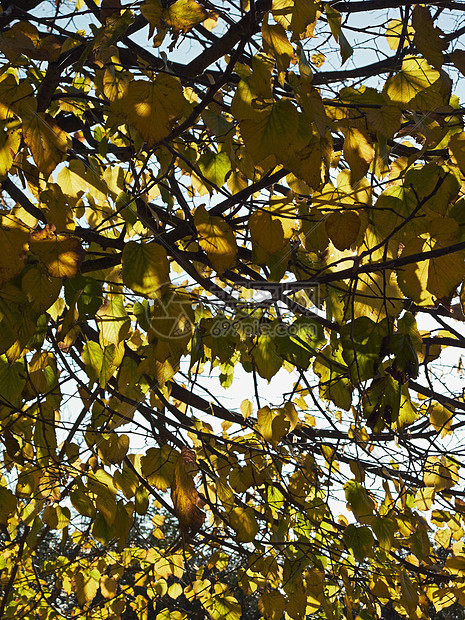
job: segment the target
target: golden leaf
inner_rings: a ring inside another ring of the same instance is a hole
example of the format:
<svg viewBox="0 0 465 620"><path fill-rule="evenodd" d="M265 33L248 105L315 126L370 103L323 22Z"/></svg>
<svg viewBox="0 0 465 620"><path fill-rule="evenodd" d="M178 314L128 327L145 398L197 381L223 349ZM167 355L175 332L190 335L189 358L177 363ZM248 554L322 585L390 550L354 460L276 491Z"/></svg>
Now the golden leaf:
<svg viewBox="0 0 465 620"><path fill-rule="evenodd" d="M24 120L23 129L23 137L26 144L29 148L33 158L39 170L44 176L47 179L56 167L62 160L66 152L67 146L67 134L62 130L58 126L50 115L43 113L37 113L28 117Z"/></svg>
<svg viewBox="0 0 465 620"><path fill-rule="evenodd" d="M180 82L167 74L159 73L153 81L137 80L130 82L123 96L111 102L110 106L117 116L125 119L129 125L134 126L149 146L153 146L168 136L175 123L183 114L185 102Z"/></svg>
<svg viewBox="0 0 465 620"><path fill-rule="evenodd" d="M35 232L30 235L29 247L32 253L39 257L42 262L45 266L49 275L53 277L60 278L66 277L71 278L76 275L84 258L85 252L79 239L75 237L70 237L63 235L56 235L54 225L47 225L42 230Z"/></svg>
<svg viewBox="0 0 465 620"><path fill-rule="evenodd" d="M219 217L209 215L204 206L200 205L195 211L194 222L197 229L199 245L205 250L211 263L218 273L222 273L234 265L236 260L237 250L237 245L234 233L232 229L226 221Z"/></svg>
<svg viewBox="0 0 465 620"><path fill-rule="evenodd" d="M365 134L356 128L351 128L347 132L343 147L344 155L350 167L351 173L351 183L353 184L365 176L374 157L375 152L372 145Z"/></svg>

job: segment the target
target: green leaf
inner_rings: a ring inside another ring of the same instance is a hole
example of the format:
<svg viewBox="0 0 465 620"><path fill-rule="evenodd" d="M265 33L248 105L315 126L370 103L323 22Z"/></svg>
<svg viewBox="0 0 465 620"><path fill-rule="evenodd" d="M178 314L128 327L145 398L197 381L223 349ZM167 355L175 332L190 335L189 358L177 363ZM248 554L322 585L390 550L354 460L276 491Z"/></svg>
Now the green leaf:
<svg viewBox="0 0 465 620"><path fill-rule="evenodd" d="M270 381L275 374L279 371L282 366L283 361L277 353L274 338L271 334L261 334L258 338L256 344L251 352L257 370L260 376Z"/></svg>
<svg viewBox="0 0 465 620"><path fill-rule="evenodd" d="M231 162L226 152L222 151L215 153L208 151L202 155L197 162L198 169L207 180L217 187L222 187L225 181L226 176L231 169Z"/></svg>
<svg viewBox="0 0 465 620"><path fill-rule="evenodd" d="M320 378L320 384L319 386L320 396L326 400L330 400L338 407L349 410L352 400L352 392L353 388L349 379L349 370L342 356L340 349L335 349L328 345L321 352L316 358L313 367L315 372Z"/></svg>
<svg viewBox="0 0 465 620"><path fill-rule="evenodd" d="M297 132L299 121L299 116L297 110L290 100L282 99L268 106L258 114L256 118L243 120L240 124L241 135L247 148L256 164L260 163L272 154L278 157L292 149Z"/></svg>
<svg viewBox="0 0 465 620"><path fill-rule="evenodd" d="M377 366L381 360L380 359L383 342L388 333L388 325L386 320L376 323L368 317L359 317L342 327L341 333L342 357L350 369L351 379L354 384L358 384L374 376Z"/></svg>
<svg viewBox="0 0 465 620"><path fill-rule="evenodd" d="M166 490L172 485L174 478L174 468L178 453L174 451L168 446L163 446L160 448L150 448L141 459L141 468L144 478L152 485L161 490Z"/></svg>
<svg viewBox="0 0 465 620"><path fill-rule="evenodd" d="M344 542L349 549L358 560L362 561L369 557L373 557L374 538L370 529L366 526L359 527L351 524L345 528L343 535Z"/></svg>
<svg viewBox="0 0 465 620"><path fill-rule="evenodd" d="M395 521L389 517L385 516L377 516L373 523L373 531L376 536L379 545L382 550L388 552L390 551L394 542L394 537L396 529Z"/></svg>
<svg viewBox="0 0 465 620"><path fill-rule="evenodd" d="M80 514L86 517L94 518L96 514L96 509L94 504L86 492L85 488L77 488L72 490L70 494L70 499L73 506Z"/></svg>
<svg viewBox="0 0 465 620"><path fill-rule="evenodd" d="M82 353L82 358L86 367L86 373L90 380L94 382L98 380L103 361L103 353L102 349L98 343L90 341L83 346Z"/></svg>
<svg viewBox="0 0 465 620"><path fill-rule="evenodd" d="M311 359L316 356L318 351L325 342L325 340L322 328L314 323L311 319L304 317L298 317L294 322L286 326L284 333L276 333L275 342L277 353L285 359L300 368L305 369L309 366Z"/></svg>
<svg viewBox="0 0 465 620"><path fill-rule="evenodd" d="M7 360L6 356L2 355L0 358L0 392L2 400L15 408L21 408L21 395L26 383L23 363L17 362L10 365Z"/></svg>
<svg viewBox="0 0 465 620"><path fill-rule="evenodd" d="M152 242L147 244L130 241L125 246L122 257L122 269L123 283L134 291L148 296L152 298L158 298L163 294L170 282L169 276L170 268L166 251L161 245Z"/></svg>
<svg viewBox="0 0 465 620"><path fill-rule="evenodd" d="M373 514L375 507L375 503L364 487L354 480L349 480L344 486L345 496L349 506L357 520L364 524L373 522Z"/></svg>

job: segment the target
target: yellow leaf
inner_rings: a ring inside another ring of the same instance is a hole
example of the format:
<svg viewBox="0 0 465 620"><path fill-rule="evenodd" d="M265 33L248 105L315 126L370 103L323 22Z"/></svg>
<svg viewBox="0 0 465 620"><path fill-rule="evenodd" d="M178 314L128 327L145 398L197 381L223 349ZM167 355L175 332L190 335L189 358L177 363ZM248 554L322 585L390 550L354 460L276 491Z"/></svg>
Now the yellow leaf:
<svg viewBox="0 0 465 620"><path fill-rule="evenodd" d="M408 611L413 612L417 607L419 599L417 589L413 583L405 570L402 570L400 574L400 580L402 597L401 600L402 603Z"/></svg>
<svg viewBox="0 0 465 620"><path fill-rule="evenodd" d="M8 523L9 516L16 510L17 500L14 494L10 490L3 486L0 486L0 524L5 525Z"/></svg>
<svg viewBox="0 0 465 620"><path fill-rule="evenodd" d="M58 297L62 284L61 279L51 277L44 271L35 266L31 266L24 274L21 282L21 286L33 308L37 313L41 314L50 308Z"/></svg>
<svg viewBox="0 0 465 620"><path fill-rule="evenodd" d="M120 435L116 434L111 434L109 438L107 439L102 438L99 442L98 447L99 453L103 461L110 464L119 464L125 457L129 448L129 437L124 434Z"/></svg>
<svg viewBox="0 0 465 620"><path fill-rule="evenodd" d="M107 575L102 575L100 582L100 589L102 594L104 598L109 599L113 598L116 594L117 588L117 581L113 578Z"/></svg>
<svg viewBox="0 0 465 620"><path fill-rule="evenodd" d="M272 5L272 14L275 21L280 24L287 30L291 31L293 41L312 36L318 18L320 14L320 3L313 0L273 0Z"/></svg>
<svg viewBox="0 0 465 620"><path fill-rule="evenodd" d="M350 248L357 238L361 223L359 216L353 211L343 211L339 212L334 212L329 215L325 222L326 232L336 248L342 251Z"/></svg>
<svg viewBox="0 0 465 620"><path fill-rule="evenodd" d="M252 542L259 530L259 527L253 511L250 507L237 507L232 510L229 517L231 525L236 532L236 540L239 542Z"/></svg>
<svg viewBox="0 0 465 620"><path fill-rule="evenodd" d="M345 496L349 506L355 517L360 523L369 524L373 521L373 513L376 506L373 499L362 485L353 480L349 480L344 486Z"/></svg>
<svg viewBox="0 0 465 620"><path fill-rule="evenodd" d="M451 541L452 533L448 527L447 529L443 529L437 530L434 537L434 541L444 549L448 549Z"/></svg>
<svg viewBox="0 0 465 620"><path fill-rule="evenodd" d="M276 346L272 335L263 333L258 337L256 345L251 352L258 372L260 376L270 381L275 374L279 371L283 364L283 360L277 353Z"/></svg>
<svg viewBox="0 0 465 620"><path fill-rule="evenodd" d="M161 297L167 288L170 282L169 274L170 272L170 265L167 257L167 253L164 247L154 242L150 243L142 243L131 241L125 245L122 256L122 276L124 284L134 291L148 296L152 298L157 298Z"/></svg>
<svg viewBox="0 0 465 620"><path fill-rule="evenodd" d="M279 158L284 155L288 156L289 151L294 151L293 146L299 123L299 115L297 109L288 99L282 99L269 105L254 118L248 118L240 122L240 131L245 144L255 164L259 164L273 154Z"/></svg>
<svg viewBox="0 0 465 620"><path fill-rule="evenodd" d="M350 128L347 132L345 139L343 148L344 156L351 170L351 181L352 185L366 175L370 164L374 157L375 152L373 147L364 133L355 128Z"/></svg>
<svg viewBox="0 0 465 620"><path fill-rule="evenodd" d="M37 102L34 96L34 92L32 86L28 80L24 80L18 84L14 76L10 73L5 73L1 76L0 83L0 118L5 119L15 114L22 117L28 117L34 114L37 108Z"/></svg>
<svg viewBox="0 0 465 620"><path fill-rule="evenodd" d="M57 179L57 183L60 187L63 193L74 198L78 198L88 191L87 184L85 178L86 173L84 164L81 160L73 159L68 162L68 163L58 174Z"/></svg>
<svg viewBox="0 0 465 620"><path fill-rule="evenodd" d="M48 505L45 509L42 515L42 519L45 524L52 529L56 530L60 530L68 526L70 519L70 512L69 508L65 507L62 508L58 505Z"/></svg>
<svg viewBox="0 0 465 620"><path fill-rule="evenodd" d="M118 116L126 119L127 123L135 127L151 148L168 136L176 121L182 116L186 102L183 96L181 84L176 78L164 73L159 73L152 81L138 80L130 82L124 95L110 103L111 108Z"/></svg>
<svg viewBox="0 0 465 620"><path fill-rule="evenodd" d="M425 511L430 510L432 504L434 500L435 494L435 487L426 487L424 488L418 489L415 495L414 504L415 508L421 511Z"/></svg>
<svg viewBox="0 0 465 620"><path fill-rule="evenodd" d="M150 314L150 328L148 332L149 342L156 338L169 343L171 347L179 345L184 353L184 348L192 337L194 325L194 311L192 307L192 302L189 296L176 293L169 290L166 294L159 299L154 305Z"/></svg>
<svg viewBox="0 0 465 620"><path fill-rule="evenodd" d="M54 231L54 226L48 225L45 228L30 235L29 247L32 253L39 257L42 262L45 266L50 276L58 278L66 277L71 278L76 275L83 260L85 252L78 238L61 235L57 235Z"/></svg>
<svg viewBox="0 0 465 620"><path fill-rule="evenodd" d="M435 299L441 299L446 297L454 291L462 281L465 275L464 250L446 255L407 264L398 272L398 283L404 294L412 299L417 303L425 305L433 305ZM430 223L428 233L419 238L415 238L407 242L402 252L402 256L414 255L423 252L442 248L457 241L455 223L449 218L437 218Z"/></svg>
<svg viewBox="0 0 465 620"><path fill-rule="evenodd" d="M406 56L402 65L402 69L387 80L384 88L384 92L389 98L393 104L402 107L408 107L415 110L434 110L439 107L448 103L449 97L445 84L442 80L441 75L437 70L432 68L423 58L412 56Z"/></svg>
<svg viewBox="0 0 465 620"><path fill-rule="evenodd" d="M284 435L288 433L291 427L291 423L285 414L284 410L275 409L265 406L258 410L257 415L257 429L264 439L276 446Z"/></svg>
<svg viewBox="0 0 465 620"><path fill-rule="evenodd" d="M28 233L24 230L20 228L14 228L10 229L5 227L0 227L0 246L2 249L0 256L0 287L17 275L22 271L26 263L27 255L27 251Z"/></svg>
<svg viewBox="0 0 465 620"><path fill-rule="evenodd" d="M403 296L398 286L394 272L386 272L383 274L374 273L370 274L362 274L358 279L354 296L355 303L353 304L353 308L348 307L347 311L353 312L353 317L362 316L366 316L376 322L382 319L388 312L390 316L395 316L399 315L403 307Z"/></svg>
<svg viewBox="0 0 465 620"><path fill-rule="evenodd" d="M175 462L178 460L179 454L168 446L166 445L159 448L150 448L147 452L141 459L141 472L150 484L161 490L167 490L173 484L174 478L174 472Z"/></svg>
<svg viewBox="0 0 465 620"><path fill-rule="evenodd" d="M56 167L62 160L67 150L67 134L58 126L50 115L43 113L37 113L26 118L23 123L23 137L26 144L29 148L33 158L39 170L44 176L47 179Z"/></svg>
<svg viewBox="0 0 465 620"><path fill-rule="evenodd" d="M158 0L146 0L141 7L141 12L150 24L158 29L169 28L175 31L186 32L196 25L205 20L209 14L202 5L194 0L177 0L173 3L165 6Z"/></svg>
<svg viewBox="0 0 465 620"><path fill-rule="evenodd" d="M440 458L433 456L429 456L426 460L423 479L426 486L433 487L438 491L451 488L457 484L458 480L458 472L459 466L456 462L446 458L444 456Z"/></svg>
<svg viewBox="0 0 465 620"><path fill-rule="evenodd" d="M15 130L0 131L0 177L4 177L11 167L21 142L21 135L19 131Z"/></svg>
<svg viewBox="0 0 465 620"><path fill-rule="evenodd" d="M281 82L284 78L284 71L288 68L294 53L293 48L289 41L285 30L281 24L277 24L269 25L267 17L266 16L262 24L262 36L263 48L266 54L269 54L275 58Z"/></svg>
<svg viewBox="0 0 465 620"><path fill-rule="evenodd" d="M438 403L432 406L430 410L430 422L434 429L439 433L441 437L445 437L446 435L451 433L451 428L453 417L453 411L442 405Z"/></svg>
<svg viewBox="0 0 465 620"><path fill-rule="evenodd" d="M92 602L96 595L98 586L98 582L91 573L91 571L85 571L79 570L73 577L73 589L80 605L86 605Z"/></svg>
<svg viewBox="0 0 465 620"><path fill-rule="evenodd" d="M241 403L240 408L241 412L245 420L246 419L252 414L253 410L253 406L251 402L247 399L246 399Z"/></svg>
<svg viewBox="0 0 465 620"><path fill-rule="evenodd" d="M118 71L114 65L110 65L105 68L105 71L103 77L103 91L108 100L112 102L122 98L125 94L132 77L131 72L122 71Z"/></svg>
<svg viewBox="0 0 465 620"><path fill-rule="evenodd" d="M454 65L462 74L463 75L465 75L465 50L462 50L456 49L450 54L450 58Z"/></svg>
<svg viewBox="0 0 465 620"><path fill-rule="evenodd" d="M386 36L387 42L389 46L392 50L397 50L401 43L401 38L405 28L405 35L402 42L402 47L404 48L408 46L413 36L414 32L412 26L409 24L405 27L404 20L396 19L392 19L388 24L386 32Z"/></svg>
<svg viewBox="0 0 465 620"><path fill-rule="evenodd" d="M453 135L449 142L449 149L456 161L462 173L465 175L465 132L460 132L460 133Z"/></svg>
<svg viewBox="0 0 465 620"><path fill-rule="evenodd" d="M196 210L194 216L194 221L198 234L199 245L205 250L212 265L216 271L220 274L234 265L236 261L237 249L237 245L234 233L232 229L226 221L219 217L209 215L204 206L200 205Z"/></svg>
<svg viewBox="0 0 465 620"><path fill-rule="evenodd" d="M100 333L100 344L102 348L113 343L117 348L127 336L130 326L130 321L123 302L123 296L114 294L107 298L98 311L96 315L96 319ZM119 363L115 359L113 363Z"/></svg>

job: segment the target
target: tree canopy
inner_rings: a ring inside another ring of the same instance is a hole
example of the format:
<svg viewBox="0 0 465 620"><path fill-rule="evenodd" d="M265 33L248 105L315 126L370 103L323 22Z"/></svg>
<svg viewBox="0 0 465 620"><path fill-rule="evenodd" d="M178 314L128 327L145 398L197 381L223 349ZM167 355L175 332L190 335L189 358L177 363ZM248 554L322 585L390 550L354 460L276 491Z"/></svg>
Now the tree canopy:
<svg viewBox="0 0 465 620"><path fill-rule="evenodd" d="M400 615L417 620L465 601L464 492L462 472L465 404L462 362L465 285L465 144L461 84L465 61L459 38L465 31L465 4L449 0L414 5L410 0L225 0L214 5L207 0L76 0L1 2L0 19L0 421L2 446L0 488L0 618L77 619L240 620L242 603L253 596L262 618L299 620L311 615L329 620L378 619L387 603ZM145 542L132 534L136 521L150 513L152 536ZM166 539L165 519L178 528L178 540ZM57 548L38 553L50 539Z"/></svg>

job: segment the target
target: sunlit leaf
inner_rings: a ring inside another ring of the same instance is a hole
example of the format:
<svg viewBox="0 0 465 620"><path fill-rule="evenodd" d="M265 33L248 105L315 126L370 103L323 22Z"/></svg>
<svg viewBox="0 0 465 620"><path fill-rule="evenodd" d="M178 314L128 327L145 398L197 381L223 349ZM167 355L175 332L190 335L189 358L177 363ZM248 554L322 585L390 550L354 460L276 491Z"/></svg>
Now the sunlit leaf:
<svg viewBox="0 0 465 620"><path fill-rule="evenodd" d="M170 280L169 276L170 268L166 251L162 246L156 243L143 244L133 241L131 241L125 245L122 257L122 269L123 282L133 290L153 298L157 298L161 296L169 284Z"/></svg>
<svg viewBox="0 0 465 620"><path fill-rule="evenodd" d="M199 245L205 250L213 266L218 273L222 273L227 269L233 266L236 259L237 249L237 245L234 233L228 223L221 218L209 215L204 206L201 205L195 210L194 221L198 234Z"/></svg>
<svg viewBox="0 0 465 620"><path fill-rule="evenodd" d="M71 277L75 276L84 258L85 252L79 239L75 237L56 234L53 226L48 225L43 229L31 234L29 245L31 252L37 256L45 266L49 275L55 278Z"/></svg>
<svg viewBox="0 0 465 620"><path fill-rule="evenodd" d="M26 143L39 170L44 176L47 179L56 167L62 160L65 154L67 147L67 135L56 123L50 115L42 113L37 113L27 119L23 127L23 136Z"/></svg>

